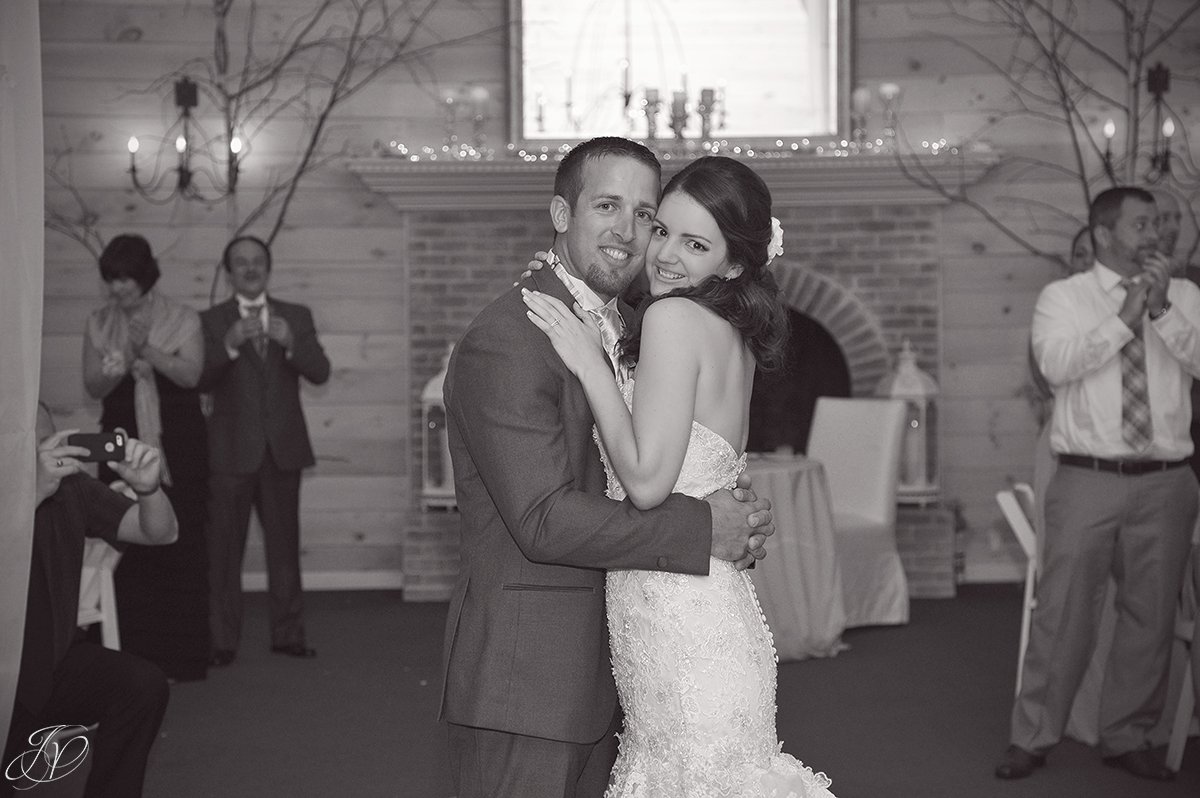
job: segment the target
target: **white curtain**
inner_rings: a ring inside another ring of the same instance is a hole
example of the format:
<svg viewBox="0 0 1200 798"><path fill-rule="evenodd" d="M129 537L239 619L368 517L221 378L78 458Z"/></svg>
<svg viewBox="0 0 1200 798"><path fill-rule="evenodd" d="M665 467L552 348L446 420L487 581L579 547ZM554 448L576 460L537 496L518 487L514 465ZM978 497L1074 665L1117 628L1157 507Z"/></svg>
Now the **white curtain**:
<svg viewBox="0 0 1200 798"><path fill-rule="evenodd" d="M43 287L44 230L43 225L43 133L39 19L37 0L0 0L0 739L7 734L20 659L33 527L35 484L34 460L36 404L39 391Z"/></svg>

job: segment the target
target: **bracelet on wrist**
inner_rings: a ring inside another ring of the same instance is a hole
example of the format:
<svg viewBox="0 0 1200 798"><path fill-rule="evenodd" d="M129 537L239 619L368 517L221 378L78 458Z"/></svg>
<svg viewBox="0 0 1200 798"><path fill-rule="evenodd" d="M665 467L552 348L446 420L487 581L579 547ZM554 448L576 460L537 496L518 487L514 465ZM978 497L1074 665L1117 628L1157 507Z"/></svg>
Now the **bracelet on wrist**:
<svg viewBox="0 0 1200 798"><path fill-rule="evenodd" d="M160 486L156 485L153 489L144 491L130 486L130 488L134 493L140 497L144 497L152 495L156 493L160 490Z"/></svg>

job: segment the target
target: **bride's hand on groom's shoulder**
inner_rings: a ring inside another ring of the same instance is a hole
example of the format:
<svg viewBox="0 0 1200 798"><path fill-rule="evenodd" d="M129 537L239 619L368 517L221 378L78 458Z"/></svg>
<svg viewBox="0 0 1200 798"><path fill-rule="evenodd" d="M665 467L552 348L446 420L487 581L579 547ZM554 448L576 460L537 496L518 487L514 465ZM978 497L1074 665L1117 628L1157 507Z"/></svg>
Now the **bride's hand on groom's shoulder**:
<svg viewBox="0 0 1200 798"><path fill-rule="evenodd" d="M591 320L588 314L576 304L569 310L563 302L552 296L522 288L521 293L526 306L529 319L547 335L559 356L570 371L582 379L589 370L602 369L601 375L612 381L598 328Z"/></svg>
<svg viewBox="0 0 1200 798"><path fill-rule="evenodd" d="M513 284L514 287L519 285L520 281L531 276L533 272L541 270L545 266L549 266L551 262L549 253L545 251L537 251L534 255L532 260L528 263L526 269Z"/></svg>
<svg viewBox="0 0 1200 798"><path fill-rule="evenodd" d="M712 513L712 556L735 563L740 571L765 555L765 540L775 531L769 498L758 498L750 486L749 478L743 475L738 481L736 489L719 491L707 497Z"/></svg>

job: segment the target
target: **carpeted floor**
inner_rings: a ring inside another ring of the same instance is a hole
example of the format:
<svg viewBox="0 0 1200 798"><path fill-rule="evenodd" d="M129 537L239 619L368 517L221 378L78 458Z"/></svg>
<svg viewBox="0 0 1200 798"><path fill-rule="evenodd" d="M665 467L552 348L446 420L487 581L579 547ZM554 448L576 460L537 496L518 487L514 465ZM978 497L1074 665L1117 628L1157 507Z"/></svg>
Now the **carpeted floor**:
<svg viewBox="0 0 1200 798"><path fill-rule="evenodd" d="M405 604L396 592L308 593L309 642L320 650L317 660L297 661L268 653L265 595L249 596L243 650L232 667L212 672L206 682L175 684L161 738L152 753L146 798L449 798L453 792L446 766L444 729L435 721L444 604ZM832 659L787 663L780 667L778 729L786 750L831 775L838 798L1197 798L1200 794L1200 739L1190 741L1182 772L1173 784L1152 784L1103 766L1096 751L1068 740L1054 750L1045 769L1023 782L999 782L990 771L1005 746L1019 624L1020 587L1015 585L965 586L957 599L915 601L908 626L852 630L844 636L851 648Z"/></svg>

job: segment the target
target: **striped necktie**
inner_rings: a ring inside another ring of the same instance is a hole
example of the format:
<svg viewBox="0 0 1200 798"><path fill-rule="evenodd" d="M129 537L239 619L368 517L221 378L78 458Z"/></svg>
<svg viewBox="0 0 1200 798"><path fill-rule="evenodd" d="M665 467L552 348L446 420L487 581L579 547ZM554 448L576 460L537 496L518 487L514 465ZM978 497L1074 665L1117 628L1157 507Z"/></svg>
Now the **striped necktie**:
<svg viewBox="0 0 1200 798"><path fill-rule="evenodd" d="M604 305L587 311L595 322L601 334L602 344L608 354L619 386L629 378L629 371L621 362L617 344L624 331L624 324L615 300ZM560 260L555 259L551 267L566 286L574 299L582 307L586 303L572 282Z"/></svg>
<svg viewBox="0 0 1200 798"><path fill-rule="evenodd" d="M1143 323L1139 320L1133 330L1135 336L1120 350L1120 359L1122 383L1122 414L1121 427L1123 440L1139 453L1145 451L1151 444L1153 437L1153 427L1150 413ZM1130 285L1129 281L1121 281L1128 291Z"/></svg>

